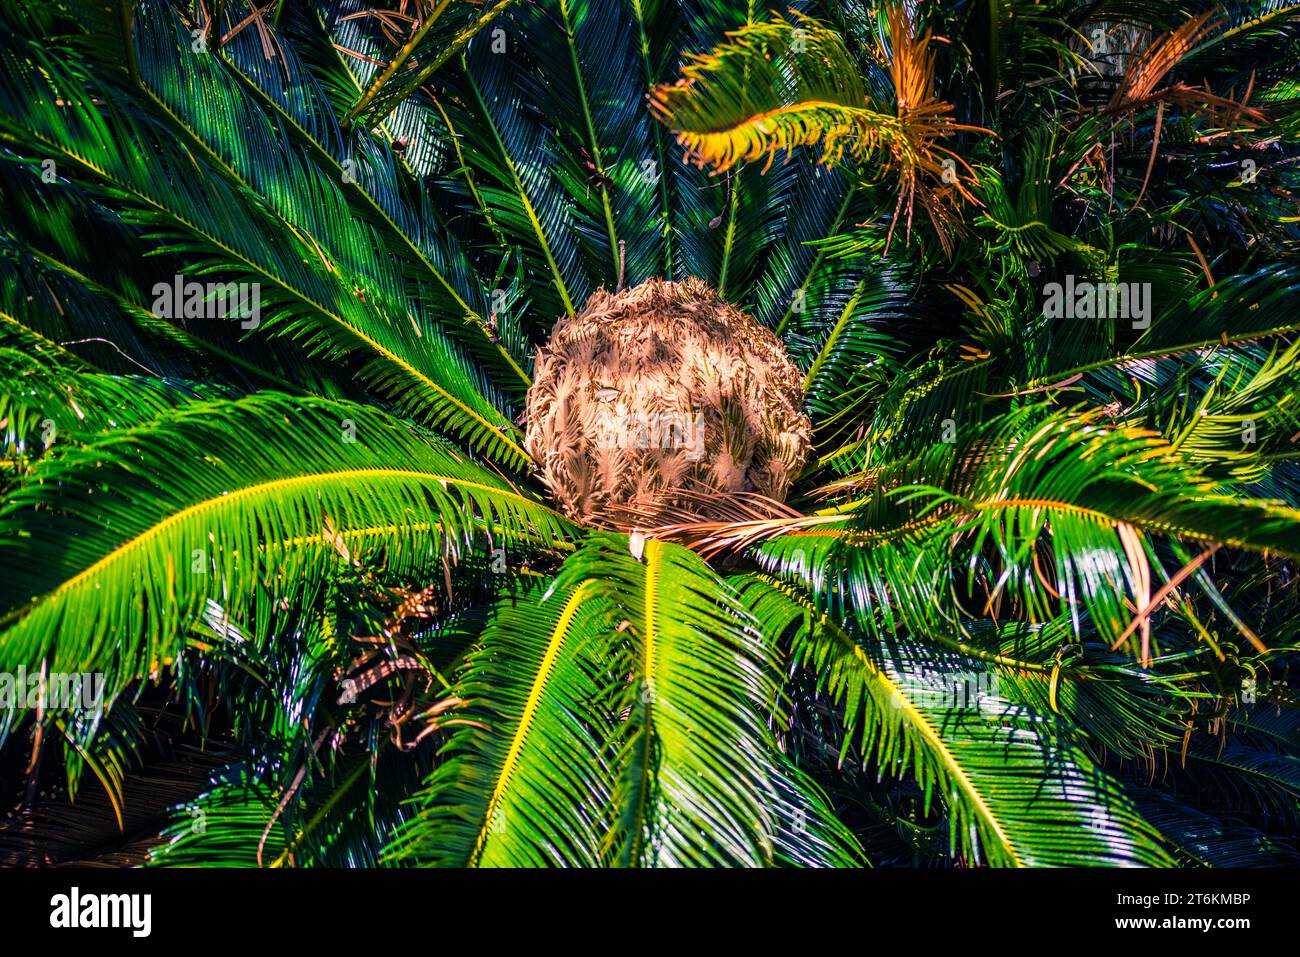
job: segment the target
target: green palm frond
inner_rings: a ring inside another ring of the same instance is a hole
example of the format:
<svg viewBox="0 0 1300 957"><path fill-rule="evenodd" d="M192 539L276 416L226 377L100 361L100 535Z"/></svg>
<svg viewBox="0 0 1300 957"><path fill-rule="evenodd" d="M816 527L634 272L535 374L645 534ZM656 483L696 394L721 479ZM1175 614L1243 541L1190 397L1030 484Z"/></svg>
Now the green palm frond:
<svg viewBox="0 0 1300 957"><path fill-rule="evenodd" d="M630 553L628 539L601 536L570 560L565 570L570 575L610 580L627 623L627 642L612 659L610 673L629 676L614 705L627 716L612 759L616 778L611 799L616 817L607 852L612 862L626 866L701 863L762 864L772 860L772 781L759 759L768 743L762 719L774 696L770 651L727 587L697 557L679 547L647 539L640 557Z"/></svg>
<svg viewBox="0 0 1300 957"><path fill-rule="evenodd" d="M901 354L906 342L900 326L918 320L911 303L913 288L897 270L883 269L856 282L839 311L823 318L815 314L795 316L787 339L789 351L805 372L804 391L806 404L815 424L835 433L843 432L858 423L844 420L873 393L881 393L900 370Z"/></svg>
<svg viewBox="0 0 1300 957"><path fill-rule="evenodd" d="M243 34L223 50L235 76L261 106L278 118L330 178L344 185L343 194L358 217L375 227L408 282L439 307L439 326L498 375L492 378L505 390L515 392L528 383L522 343L508 334L502 322L491 328L491 312L496 310L491 289L486 289L448 215L424 194L413 198L405 170L416 176L443 169L451 160L451 151L438 137L455 134L443 130L434 110L414 99L400 103L385 123L380 138L342 129L339 116L344 108L330 96L329 83L341 75L358 84L372 65L333 48L326 52L316 49L327 41L316 34L329 25L311 22L295 27L311 37L300 60L293 45L285 43L285 56L269 63L260 44ZM366 45L366 8L355 2L333 12L341 47L351 50ZM325 75L314 76L308 64L317 66Z"/></svg>
<svg viewBox="0 0 1300 957"><path fill-rule="evenodd" d="M1135 798L1145 818L1158 828L1171 845L1178 861L1199 867L1249 867L1263 857L1285 866L1288 862L1300 862L1300 854L1292 843L1283 838L1276 838L1239 821L1210 814L1166 792L1150 788L1134 789Z"/></svg>
<svg viewBox="0 0 1300 957"><path fill-rule="evenodd" d="M394 56L381 68L376 68L366 88L349 110L345 119L350 120L368 114L383 116L427 82L439 69L463 49L475 35L502 13L515 0L495 0L484 5L481 11L474 10L478 4L467 2L453 4L451 0L440 0L427 14L411 23L409 35ZM401 76L402 68L409 68L414 75ZM370 15L382 18L383 14L376 11Z"/></svg>
<svg viewBox="0 0 1300 957"><path fill-rule="evenodd" d="M696 863L753 864L774 860L799 865L861 860L853 839L836 823L822 796L792 768L757 777L743 756L773 752L760 721L764 704L774 694L760 636L748 628L739 605L726 606L726 591L689 552L649 540L640 559L629 553L627 539L599 535L568 560L554 584L526 595L502 597L453 694L470 704L454 713L462 727L450 739L412 818L389 850L394 859L461 866L592 865L602 862L649 866Z"/></svg>
<svg viewBox="0 0 1300 957"><path fill-rule="evenodd" d="M8 497L3 514L3 559L10 588L3 644L5 666L38 668L44 659L59 671L103 671L110 695L172 661L181 648L184 630L208 599L228 595L238 620L261 588L287 602L310 586L338 559L324 530L329 522L352 550L383 547L389 567L400 574L437 567L478 543L513 535L546 548L562 544L572 532L558 514L437 441L423 438L409 426L364 406L265 394L232 401L195 402L146 425L116 431L36 463L27 482Z"/></svg>
<svg viewBox="0 0 1300 957"><path fill-rule="evenodd" d="M177 805L158 845L150 849L148 864L163 867L215 866L224 867L379 867L384 838L400 826L404 811L392 797L414 786L414 767L386 750L376 755L348 753L338 756L332 775L322 779L306 778L292 794L292 806L282 806L283 794L259 781L244 768L223 771L221 783L205 788L190 801Z"/></svg>
<svg viewBox="0 0 1300 957"><path fill-rule="evenodd" d="M1078 748L1055 736L1050 724L1028 709L1012 706L989 691L991 673L979 661L905 645L878 650L862 644L796 595L771 588L764 601L784 607L783 614L795 624L792 652L795 661L815 672L822 687L842 706L847 721L845 746L860 739L862 752L892 774L912 773L924 791L925 801L943 800L949 814L949 840L954 853L996 866L1114 865L1161 865L1170 862L1159 836L1123 797L1121 789ZM971 689L958 679L971 679Z"/></svg>
<svg viewBox="0 0 1300 957"><path fill-rule="evenodd" d="M762 550L767 566L798 577L828 602L827 609L845 609L872 634L904 627L925 631L957 630L963 596L985 615L1005 597L1033 619L1048 620L1063 612L1084 613L1105 640L1139 639L1129 626L1166 574L1153 558L1152 540L1164 536L1267 553L1294 554L1300 512L1284 504L1223 494L1179 457L1164 439L1149 431L1070 416L1041 418L1032 407L978 433L969 446L934 445L927 461L876 476L877 491L841 520L774 537ZM935 472L937 463L948 463L942 487L909 481L908 473Z"/></svg>
<svg viewBox="0 0 1300 957"><path fill-rule="evenodd" d="M465 665L466 675L455 687L455 696L469 703L453 719L460 726L439 754L442 759L419 799L419 810L388 849L394 859L451 866L597 865L608 778L601 749L612 719L607 705L602 707L599 674L595 671L616 623L595 582L586 581L569 588L554 588L503 598Z"/></svg>
<svg viewBox="0 0 1300 957"><path fill-rule="evenodd" d="M837 35L804 18L795 23L779 20L754 24L734 32L712 55L699 57L685 68L683 81L658 87L651 101L658 117L675 132L689 155L722 169L799 146L820 144L824 161L831 166L848 153L863 159L878 151L900 148L906 139L898 117L873 107L853 61Z"/></svg>
<svg viewBox="0 0 1300 957"><path fill-rule="evenodd" d="M930 32L919 33L905 4L882 8L888 38L882 35L875 54L887 65L888 81L877 88L868 83L837 32L794 10L794 23L780 18L735 30L709 54L697 55L683 67L683 78L675 84L655 87L650 102L655 115L676 133L690 160L724 172L735 165L767 157L769 167L778 151L819 144L822 164L833 167L847 157L897 181L889 237L900 218L910 230L915 203L919 199L947 250L956 223L951 207L956 200L974 200L965 182L972 178L970 166L955 149L959 132L983 129L955 121L953 106L938 96L934 87L935 53Z"/></svg>
<svg viewBox="0 0 1300 957"><path fill-rule="evenodd" d="M364 377L416 415L470 441L514 466L527 460L511 433L513 426L480 394L469 366L431 324L423 324L402 306L396 278L375 253L378 244L346 211L340 188L291 152L275 150L272 128L264 117L244 129L244 136L263 136L263 152L282 158L282 163L259 166L260 181L241 177L238 158L250 155L240 144L232 162L187 126L182 129L200 156L180 150L162 152L149 148L146 137L161 144L175 140L172 131L145 118L103 112L85 94L61 108L53 102L62 94L85 87L85 80L32 44L26 51L43 63L43 74L14 69L5 90L5 126L11 135L53 151L92 188L133 206L137 217L169 240L169 249L206 255L204 272L223 271L224 278L256 284L265 330L292 336L314 353L360 361ZM251 104L239 105L236 88L209 86L207 98L187 102L209 104L202 130L233 129L236 125L212 106L222 103L241 117L254 116ZM188 36L177 23L169 43L150 52L164 70L163 55L187 49ZM195 179L184 168L198 162L205 175ZM265 190L271 201L249 204L249 197ZM107 87L100 92L119 99L122 92ZM191 80L202 79L204 72L190 72ZM348 236L334 243L330 235Z"/></svg>

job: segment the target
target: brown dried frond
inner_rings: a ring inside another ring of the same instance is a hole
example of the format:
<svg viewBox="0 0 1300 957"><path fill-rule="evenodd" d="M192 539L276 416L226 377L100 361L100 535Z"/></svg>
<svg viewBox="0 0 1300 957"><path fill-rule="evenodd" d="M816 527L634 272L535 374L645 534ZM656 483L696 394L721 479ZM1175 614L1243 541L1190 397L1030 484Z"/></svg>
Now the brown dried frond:
<svg viewBox="0 0 1300 957"><path fill-rule="evenodd" d="M526 446L558 507L577 520L602 525L652 524L673 511L716 508L725 496L753 492L779 502L808 459L812 428L802 409L802 378L773 333L724 301L702 280L689 279L682 283L652 280L618 294L598 290L579 314L561 320L536 358L533 384L528 394Z"/></svg>
<svg viewBox="0 0 1300 957"><path fill-rule="evenodd" d="M1211 11L1194 18L1167 34L1158 38L1131 63L1103 112L1112 115L1125 114L1157 103L1168 102L1187 107L1200 107L1221 112L1224 116L1224 126L1236 121L1255 125L1267 121L1264 112L1246 105L1250 94L1249 88L1240 102L1179 82L1161 87L1167 75L1213 31L1218 24L1210 23Z"/></svg>
<svg viewBox="0 0 1300 957"><path fill-rule="evenodd" d="M931 30L918 35L905 3L889 8L890 51L889 68L895 91L897 113L904 132L905 155L897 155L900 178L895 215L888 234L891 240L901 212L910 235L915 200L919 199L930 218L945 251L951 254L951 237L963 229L958 207L962 201L979 206L979 200L967 189L964 179L976 180L975 173L958 154L942 144L960 131L983 132L991 135L993 131L956 122L954 105L938 97L935 76L935 51Z"/></svg>
<svg viewBox="0 0 1300 957"><path fill-rule="evenodd" d="M653 529L655 539L675 542L691 549L707 559L726 553L737 553L779 536L795 534L816 534L818 530L831 526L844 526L848 520L845 515L827 514L738 521L699 521L663 526Z"/></svg>
<svg viewBox="0 0 1300 957"><path fill-rule="evenodd" d="M1212 30L1210 22L1211 12L1190 20L1168 34L1158 38L1134 60L1125 73L1108 106L1109 111L1119 110L1124 104L1147 101L1170 70Z"/></svg>
<svg viewBox="0 0 1300 957"><path fill-rule="evenodd" d="M660 529L697 523L740 522L799 518L804 514L789 506L760 494L740 492L730 494L702 493L683 503L668 503L646 512L633 505L608 507L604 514L609 523L625 530L644 530L658 537Z"/></svg>

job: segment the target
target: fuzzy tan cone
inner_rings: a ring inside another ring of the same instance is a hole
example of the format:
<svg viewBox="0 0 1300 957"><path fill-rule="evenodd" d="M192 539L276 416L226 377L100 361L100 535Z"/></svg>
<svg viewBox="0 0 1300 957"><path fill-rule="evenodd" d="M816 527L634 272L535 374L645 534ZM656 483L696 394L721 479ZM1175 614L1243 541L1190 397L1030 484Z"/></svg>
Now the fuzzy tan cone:
<svg viewBox="0 0 1300 957"><path fill-rule="evenodd" d="M656 517L688 511L709 518L711 497L750 492L780 502L805 464L811 448L811 425L801 406L801 376L773 333L721 298L706 282L692 278L680 283L654 279L620 293L597 291L578 314L562 319L536 357L534 380L527 397L526 447L559 508L572 517L592 525L654 524Z"/></svg>

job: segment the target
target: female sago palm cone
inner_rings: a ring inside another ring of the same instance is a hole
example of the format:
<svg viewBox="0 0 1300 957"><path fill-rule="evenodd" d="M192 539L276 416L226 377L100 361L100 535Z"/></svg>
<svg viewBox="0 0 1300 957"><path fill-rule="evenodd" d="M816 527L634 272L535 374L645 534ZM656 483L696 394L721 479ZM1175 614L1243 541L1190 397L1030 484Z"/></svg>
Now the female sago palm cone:
<svg viewBox="0 0 1300 957"><path fill-rule="evenodd" d="M534 381L527 398L527 448L555 502L569 515L588 524L655 523L672 507L708 518L710 497L752 493L780 502L806 462L812 429L802 406L802 377L774 333L720 298L705 282L693 278L679 284L655 279L620 293L596 292L579 314L561 320L535 356Z"/></svg>

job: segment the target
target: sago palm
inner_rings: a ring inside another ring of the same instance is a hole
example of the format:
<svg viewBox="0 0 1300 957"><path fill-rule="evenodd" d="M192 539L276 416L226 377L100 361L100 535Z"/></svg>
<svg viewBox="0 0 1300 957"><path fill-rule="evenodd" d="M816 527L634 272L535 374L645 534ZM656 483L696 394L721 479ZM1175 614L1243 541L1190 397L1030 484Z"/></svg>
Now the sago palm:
<svg viewBox="0 0 1300 957"><path fill-rule="evenodd" d="M718 0L337 0L318 3L14 0L0 13L0 364L5 473L0 521L0 674L103 676L101 708L13 698L0 717L0 783L19 803L0 828L0 860L263 865L1212 865L1292 862L1300 786L1300 712L1288 682L1300 625L1297 257L1300 7L1269 0L1204 9L1173 2L797 3L792 11Z"/></svg>

